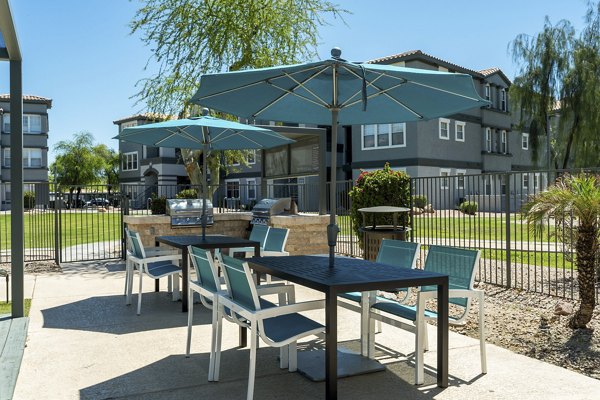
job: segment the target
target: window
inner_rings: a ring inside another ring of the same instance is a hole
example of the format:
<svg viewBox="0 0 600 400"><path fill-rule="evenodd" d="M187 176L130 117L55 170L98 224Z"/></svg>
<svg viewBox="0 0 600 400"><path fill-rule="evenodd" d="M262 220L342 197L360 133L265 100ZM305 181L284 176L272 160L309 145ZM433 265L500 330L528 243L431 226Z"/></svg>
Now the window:
<svg viewBox="0 0 600 400"><path fill-rule="evenodd" d="M121 131L126 128L137 126L137 121L131 121L123 123L120 125L120 129Z"/></svg>
<svg viewBox="0 0 600 400"><path fill-rule="evenodd" d="M500 182L501 194L506 194L507 184L507 176L505 175L500 175L499 178Z"/></svg>
<svg viewBox="0 0 600 400"><path fill-rule="evenodd" d="M528 150L529 146L529 133L522 133L522 149L524 150Z"/></svg>
<svg viewBox="0 0 600 400"><path fill-rule="evenodd" d="M23 148L23 168L42 168L42 149L34 148ZM11 167L11 157L10 148L5 148L3 155L3 166L9 168Z"/></svg>
<svg viewBox="0 0 600 400"><path fill-rule="evenodd" d="M486 128L485 131L485 150L488 152L492 152L492 132L491 128Z"/></svg>
<svg viewBox="0 0 600 400"><path fill-rule="evenodd" d="M440 189L448 189L449 187L449 178L451 171L450 169L440 169L440 177L441 175L440 184Z"/></svg>
<svg viewBox="0 0 600 400"><path fill-rule="evenodd" d="M488 177L484 177L484 194L487 195L492 195L492 183L493 177L491 176L486 176Z"/></svg>
<svg viewBox="0 0 600 400"><path fill-rule="evenodd" d="M256 162L256 150L250 150L248 154L247 159L248 164L255 164Z"/></svg>
<svg viewBox="0 0 600 400"><path fill-rule="evenodd" d="M529 188L529 176L528 174L524 174L522 178L522 185L524 190L528 190Z"/></svg>
<svg viewBox="0 0 600 400"><path fill-rule="evenodd" d="M122 170L125 171L137 170L138 168L138 152L131 152L127 153L124 153L123 156Z"/></svg>
<svg viewBox="0 0 600 400"><path fill-rule="evenodd" d="M456 183L457 189L464 189L465 178L466 170L457 169L456 172L457 177L456 178Z"/></svg>
<svg viewBox="0 0 600 400"><path fill-rule="evenodd" d="M22 125L23 133L38 134L42 132L42 116L34 114L24 114L22 118ZM8 133L10 130L10 113L6 113L3 117L3 131Z"/></svg>
<svg viewBox="0 0 600 400"><path fill-rule="evenodd" d="M508 153L507 152L507 132L506 130L502 130L501 133L501 145L500 152L504 154Z"/></svg>
<svg viewBox="0 0 600 400"><path fill-rule="evenodd" d="M540 188L540 175L539 173L535 173L533 176L534 180L534 189L536 189L536 190Z"/></svg>
<svg viewBox="0 0 600 400"><path fill-rule="evenodd" d="M240 197L240 185L239 180L228 180L230 181L226 181L227 194L226 198L234 198L239 199Z"/></svg>
<svg viewBox="0 0 600 400"><path fill-rule="evenodd" d="M249 179L245 182L247 183L247 199L250 200L255 200L256 198L256 180L254 179Z"/></svg>
<svg viewBox="0 0 600 400"><path fill-rule="evenodd" d="M507 111L506 91L505 89L501 89L500 94L500 107L502 111Z"/></svg>
<svg viewBox="0 0 600 400"><path fill-rule="evenodd" d="M439 137L440 139L449 140L449 133L450 119L440 118L439 121Z"/></svg>
<svg viewBox="0 0 600 400"><path fill-rule="evenodd" d="M9 148L5 148L4 150L3 157L3 166L8 168L11 166L10 155L10 150Z"/></svg>
<svg viewBox="0 0 600 400"><path fill-rule="evenodd" d="M486 100L491 101L491 89L490 84L486 84L484 88L484 96Z"/></svg>
<svg viewBox="0 0 600 400"><path fill-rule="evenodd" d="M394 123L392 124L380 124L362 125L362 149L390 148L397 147L406 147L406 127L405 123Z"/></svg>
<svg viewBox="0 0 600 400"><path fill-rule="evenodd" d="M455 124L455 140L458 141L464 142L465 140L465 130L466 122L456 121Z"/></svg>

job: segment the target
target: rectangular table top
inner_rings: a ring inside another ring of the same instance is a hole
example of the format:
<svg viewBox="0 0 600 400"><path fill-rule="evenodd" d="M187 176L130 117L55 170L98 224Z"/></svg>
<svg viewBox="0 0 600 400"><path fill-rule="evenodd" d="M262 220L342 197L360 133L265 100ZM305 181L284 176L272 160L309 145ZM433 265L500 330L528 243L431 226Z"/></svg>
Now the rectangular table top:
<svg viewBox="0 0 600 400"><path fill-rule="evenodd" d="M246 259L257 272L268 274L282 278L322 292L332 292L337 293L351 291L364 291L380 289L394 289L398 287L404 287L426 285L437 285L447 283L448 275L416 269L400 268L384 264L354 258L342 257L335 257L334 267L329 267L329 261L328 256L314 256L256 257Z"/></svg>
<svg viewBox="0 0 600 400"><path fill-rule="evenodd" d="M191 245L206 248L217 248L224 247L222 248L239 247L252 247L261 244L258 242L246 239L222 235L206 235L205 239L203 240L201 235L183 235L181 236L158 236L154 239L158 242L166 244L180 249Z"/></svg>

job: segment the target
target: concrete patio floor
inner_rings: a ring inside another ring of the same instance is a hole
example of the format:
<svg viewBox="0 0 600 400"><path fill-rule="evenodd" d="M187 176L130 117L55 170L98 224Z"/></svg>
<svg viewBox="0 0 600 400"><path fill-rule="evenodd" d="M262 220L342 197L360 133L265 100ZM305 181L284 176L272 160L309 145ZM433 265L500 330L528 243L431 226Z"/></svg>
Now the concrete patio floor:
<svg viewBox="0 0 600 400"><path fill-rule="evenodd" d="M154 294L152 281L146 279L141 316L136 316L134 306L125 306L123 293L124 265L117 262L63 264L63 274L26 275L26 296L33 297L27 343L13 399L40 399L245 399L246 393L249 349L237 349L238 327L228 323L224 324L223 350L220 383L207 382L208 356L210 337L210 312L198 305L196 309L191 358L185 358L187 314L181 312L181 303L172 302L164 290L166 283L162 282L162 292ZM413 363L414 335L385 325L382 333L377 335L378 359L387 366L386 371L339 380L338 387L340 399L538 399L600 399L600 381L496 347L488 344L488 375L480 374L478 341L450 332L450 386L442 390L435 385L436 344L434 327L430 331L430 351L425 354L426 382L423 386L413 386L414 372ZM299 374L278 369L277 350L262 344L258 354L255 399L309 399L324 398L324 383L314 383ZM356 349L358 345L358 314L339 308L339 336L341 346ZM297 295L298 300L319 298L320 294L298 287ZM323 345L319 338L310 338L299 345L300 349ZM323 321L324 312L312 312L311 317Z"/></svg>

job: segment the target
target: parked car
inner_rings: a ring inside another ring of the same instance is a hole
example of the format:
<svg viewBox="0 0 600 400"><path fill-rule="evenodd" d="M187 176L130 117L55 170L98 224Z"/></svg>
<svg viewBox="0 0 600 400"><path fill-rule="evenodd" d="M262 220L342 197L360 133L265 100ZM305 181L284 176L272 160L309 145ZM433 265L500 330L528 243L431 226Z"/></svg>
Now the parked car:
<svg viewBox="0 0 600 400"><path fill-rule="evenodd" d="M97 207L99 206L106 207L110 206L110 202L108 199L102 198L94 198L84 204L84 208L93 207Z"/></svg>

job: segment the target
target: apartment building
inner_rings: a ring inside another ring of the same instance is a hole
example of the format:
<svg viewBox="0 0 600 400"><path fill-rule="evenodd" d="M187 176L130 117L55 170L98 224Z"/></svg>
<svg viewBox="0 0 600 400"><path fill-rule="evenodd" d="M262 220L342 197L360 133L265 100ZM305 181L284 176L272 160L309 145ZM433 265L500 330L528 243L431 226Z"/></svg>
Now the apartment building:
<svg viewBox="0 0 600 400"><path fill-rule="evenodd" d="M31 95L23 95L23 171L24 191L34 191L36 195L36 204L47 204L48 196L48 136L49 130L48 111L52 106L52 99ZM11 202L10 184L11 180L10 113L10 94L0 94L0 125L1 129L0 152L1 157L0 168L0 210L10 210Z"/></svg>

